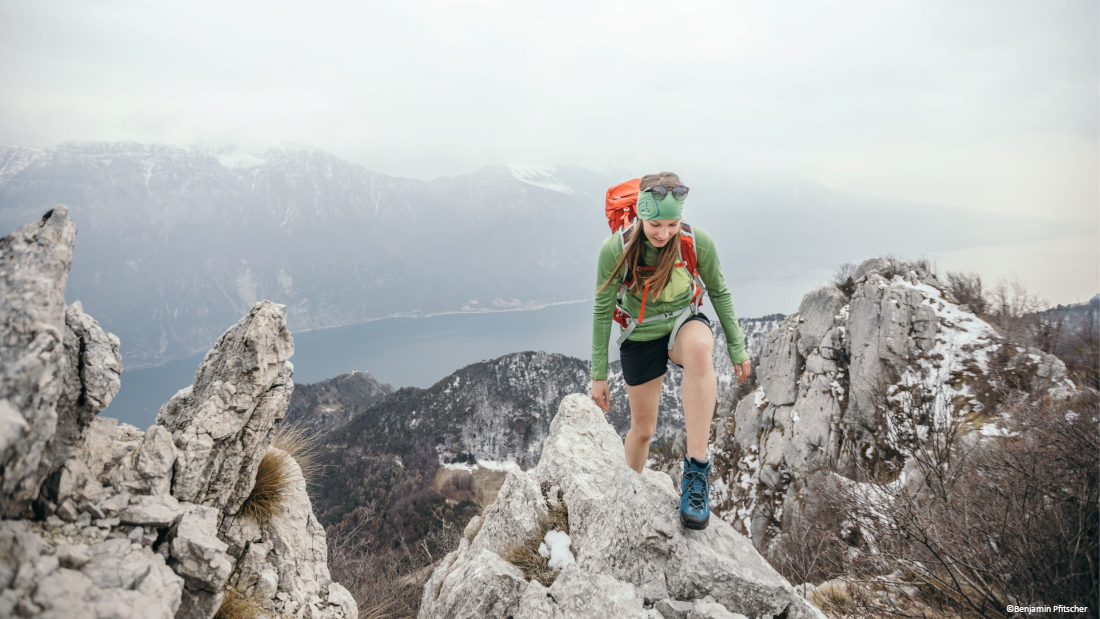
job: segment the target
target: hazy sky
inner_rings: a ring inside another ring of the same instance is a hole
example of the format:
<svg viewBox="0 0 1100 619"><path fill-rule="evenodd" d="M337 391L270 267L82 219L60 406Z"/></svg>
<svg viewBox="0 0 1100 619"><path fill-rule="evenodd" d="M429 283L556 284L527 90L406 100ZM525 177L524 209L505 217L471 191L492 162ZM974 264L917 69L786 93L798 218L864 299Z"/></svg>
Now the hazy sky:
<svg viewBox="0 0 1100 619"><path fill-rule="evenodd" d="M1100 4L1096 0L760 2L312 2L142 2L5 0L0 6L0 144L45 147L67 140L126 140L180 144L227 142L246 147L296 143L323 149L381 172L424 179L473 171L482 165L508 162L559 163L649 170L699 166L794 172L838 189L891 198L1053 216L1100 227Z"/></svg>

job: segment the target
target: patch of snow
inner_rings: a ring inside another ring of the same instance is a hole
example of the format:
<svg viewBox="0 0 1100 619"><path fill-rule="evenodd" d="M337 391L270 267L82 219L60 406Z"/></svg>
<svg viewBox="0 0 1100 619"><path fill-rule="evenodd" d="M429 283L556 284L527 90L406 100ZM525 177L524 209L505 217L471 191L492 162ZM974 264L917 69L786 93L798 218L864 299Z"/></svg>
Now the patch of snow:
<svg viewBox="0 0 1100 619"><path fill-rule="evenodd" d="M1005 428L1001 428L994 423L987 423L981 427L980 432L981 436L997 436L1008 437L1019 436L1020 432L1012 432Z"/></svg>
<svg viewBox="0 0 1100 619"><path fill-rule="evenodd" d="M765 391L763 386L759 386L754 393L754 403L757 408L761 408L768 404L768 402Z"/></svg>
<svg viewBox="0 0 1100 619"><path fill-rule="evenodd" d="M835 379L829 384L830 391L833 395L838 401L843 399L845 391L842 385Z"/></svg>
<svg viewBox="0 0 1100 619"><path fill-rule="evenodd" d="M1065 415L1065 421L1068 423L1072 423L1076 422L1079 416L1076 412L1072 411L1068 411Z"/></svg>
<svg viewBox="0 0 1100 619"><path fill-rule="evenodd" d="M575 558L570 548L571 543L571 539L569 535L563 531L557 530L552 530L547 532L544 540L540 545L538 551L541 557L549 558L548 568L553 569L561 569L568 565L576 562Z"/></svg>
<svg viewBox="0 0 1100 619"><path fill-rule="evenodd" d="M507 471L517 467L519 465L512 459L510 458L502 462L498 461L477 459L477 464L483 468L494 471Z"/></svg>
<svg viewBox="0 0 1100 619"><path fill-rule="evenodd" d="M834 317L835 320L842 320L847 322L849 318L850 308L850 304L845 304Z"/></svg>
<svg viewBox="0 0 1100 619"><path fill-rule="evenodd" d="M442 466L449 470L454 470L471 472L475 472L478 468L477 464L455 463L443 463Z"/></svg>
<svg viewBox="0 0 1100 619"><path fill-rule="evenodd" d="M577 191L559 181L553 176L557 166L549 165L517 164L508 164L506 167L511 173L514 178L524 183L550 190L570 195L576 195Z"/></svg>
<svg viewBox="0 0 1100 619"><path fill-rule="evenodd" d="M933 349L928 356L917 360L916 366L902 375L900 385L910 387L920 384L926 394L934 395L933 412L933 424L940 428L946 424L952 411L952 404L957 396L963 396L969 401L971 410L980 410L980 404L973 398L968 386L964 383L960 388L953 387L956 378L967 370L967 364L972 361L982 372L988 372L988 361L990 354L1000 346L999 337L991 325L945 298L939 289L919 281L911 282L896 275L890 283L914 289L924 297L922 303L932 309L938 320L936 339ZM910 397L906 390L892 398L898 404L907 405L906 398Z"/></svg>
<svg viewBox="0 0 1100 619"><path fill-rule="evenodd" d="M265 164L267 160L246 152L231 152L215 153L214 156L224 167L231 169L246 169Z"/></svg>

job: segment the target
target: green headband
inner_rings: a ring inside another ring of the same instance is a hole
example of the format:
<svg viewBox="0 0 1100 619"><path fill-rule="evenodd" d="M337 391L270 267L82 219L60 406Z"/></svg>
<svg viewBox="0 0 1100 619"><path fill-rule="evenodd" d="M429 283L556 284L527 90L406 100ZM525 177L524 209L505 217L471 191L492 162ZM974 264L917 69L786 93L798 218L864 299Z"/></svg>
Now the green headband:
<svg viewBox="0 0 1100 619"><path fill-rule="evenodd" d="M648 191L641 191L638 195L636 210L639 217L644 220L671 220L680 218L685 200L677 200L670 191L664 199L659 201Z"/></svg>

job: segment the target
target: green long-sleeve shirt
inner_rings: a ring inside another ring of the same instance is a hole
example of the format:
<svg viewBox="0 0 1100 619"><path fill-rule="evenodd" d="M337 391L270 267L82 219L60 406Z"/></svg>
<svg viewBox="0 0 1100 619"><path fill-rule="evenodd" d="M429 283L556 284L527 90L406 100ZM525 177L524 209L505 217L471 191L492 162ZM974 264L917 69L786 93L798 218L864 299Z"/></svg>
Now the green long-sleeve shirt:
<svg viewBox="0 0 1100 619"><path fill-rule="evenodd" d="M699 272L711 304L719 319L727 338L727 350L732 362L736 365L748 360L743 335L738 323L730 294L726 286L713 239L697 226L691 226L694 232ZM605 290L596 293L594 308L591 365L591 380L605 380L607 376L607 356L618 284L614 280ZM646 316L653 316L685 308L690 300L690 281L685 268L676 268L668 285L658 298L648 296L646 302ZM597 272L597 289L607 280L622 253L621 232L616 232L603 243L599 254ZM675 321L674 317L650 322L649 318L636 327L628 339L638 341L651 341L671 333ZM627 291L623 299L624 308L636 318L639 314L642 292L639 286L636 294ZM644 265L651 266L656 264L658 251L639 230L645 244Z"/></svg>

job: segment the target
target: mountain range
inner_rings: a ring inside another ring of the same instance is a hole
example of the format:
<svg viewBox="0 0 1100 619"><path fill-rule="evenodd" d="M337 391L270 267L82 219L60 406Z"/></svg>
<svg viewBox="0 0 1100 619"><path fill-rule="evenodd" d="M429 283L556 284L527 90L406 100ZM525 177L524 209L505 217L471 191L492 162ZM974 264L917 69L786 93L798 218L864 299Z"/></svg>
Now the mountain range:
<svg viewBox="0 0 1100 619"><path fill-rule="evenodd" d="M521 308L592 297L594 256L609 232L602 209L604 192L623 178L576 167L520 165L489 166L467 175L424 181L383 175L318 150L290 147L242 152L220 147L186 148L159 144L72 142L45 149L0 146L0 236L64 203L80 231L66 300L78 300L125 343L122 362L129 370L156 365L209 349L222 331L260 298L286 304L291 332L358 323L386 316ZM1047 238L1073 233L1069 225L1031 217L865 198L836 191L804 179L744 173L694 176L679 170L692 189L688 219L715 234L730 286L783 278L871 254L890 252L909 254Z"/></svg>

